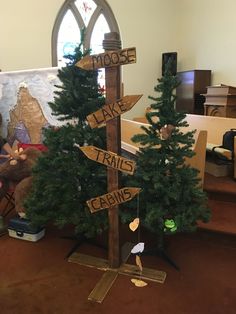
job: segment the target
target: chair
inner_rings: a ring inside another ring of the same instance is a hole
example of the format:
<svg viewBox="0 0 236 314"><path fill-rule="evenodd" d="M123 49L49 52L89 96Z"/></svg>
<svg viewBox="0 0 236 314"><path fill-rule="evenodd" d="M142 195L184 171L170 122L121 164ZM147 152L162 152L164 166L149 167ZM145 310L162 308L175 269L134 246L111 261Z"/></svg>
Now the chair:
<svg viewBox="0 0 236 314"><path fill-rule="evenodd" d="M5 200L5 204L4 202L1 213L1 215L4 219L11 211L13 211L15 207L14 193L15 189L15 185L16 184L7 182L5 178L0 178L1 194L0 192L1 201L4 200Z"/></svg>
<svg viewBox="0 0 236 314"><path fill-rule="evenodd" d="M1 216L5 218L10 212L14 210L15 206L14 194L14 190L9 190L5 195L5 200L6 198L7 202L3 209Z"/></svg>

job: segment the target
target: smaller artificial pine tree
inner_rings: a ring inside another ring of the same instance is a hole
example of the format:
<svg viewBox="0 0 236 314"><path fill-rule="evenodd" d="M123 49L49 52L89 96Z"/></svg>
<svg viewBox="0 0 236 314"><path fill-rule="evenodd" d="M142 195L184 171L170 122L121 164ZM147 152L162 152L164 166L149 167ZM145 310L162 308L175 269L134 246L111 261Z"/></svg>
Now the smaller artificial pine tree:
<svg viewBox="0 0 236 314"><path fill-rule="evenodd" d="M27 217L31 220L33 224L40 225L50 222L54 222L57 226L61 227L67 224L71 224L75 226L75 233L87 237L92 237L106 228L108 224L107 214L105 210L95 214L91 214L85 202L93 197L107 193L106 168L87 158L81 150L74 146L75 143L81 146L88 145L93 145L105 149L106 145L106 137L104 128L91 129L86 120L86 116L99 109L105 104L105 99L100 91L97 79L97 71L89 71L76 67L75 64L87 54L82 52L82 43L75 50L75 54L67 56L68 62L66 66L59 70L58 76L62 84L55 92L54 102L49 104L54 115L66 122L63 126L56 128L50 127L44 131L45 138L44 143L49 150L39 159L37 164L33 170L33 183L32 190L25 203Z"/></svg>
<svg viewBox="0 0 236 314"><path fill-rule="evenodd" d="M188 132L183 132L183 128L189 125L184 119L186 115L175 110L175 104L176 98L174 91L180 83L175 75L174 77L170 72L171 64L170 60L166 68L164 76L158 80L158 83L154 90L159 93L158 97L148 97L155 102L150 107L151 110L145 115L150 125L149 127L141 126L145 133L136 135L131 139L136 143L141 143L140 150L136 157L137 168L132 180L131 184L142 188L139 199L140 216L141 222L144 226L152 232L158 234L158 248L163 250L164 242L164 235L187 231L192 231L196 230L198 219L206 222L209 220L210 214L207 204L206 196L199 184L198 174L198 170L185 164L185 157L192 157L194 154L192 147L194 143L194 131ZM129 212L125 211L122 216L126 219Z"/></svg>

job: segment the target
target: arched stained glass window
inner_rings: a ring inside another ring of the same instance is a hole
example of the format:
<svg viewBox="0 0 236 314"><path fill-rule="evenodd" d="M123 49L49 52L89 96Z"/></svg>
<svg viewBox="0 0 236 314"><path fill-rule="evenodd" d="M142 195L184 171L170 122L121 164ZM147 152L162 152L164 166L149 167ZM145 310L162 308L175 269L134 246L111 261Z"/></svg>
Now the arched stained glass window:
<svg viewBox="0 0 236 314"><path fill-rule="evenodd" d="M93 1L76 0L75 3L76 6L80 13L86 27L88 26L89 21L97 6L95 2Z"/></svg>
<svg viewBox="0 0 236 314"><path fill-rule="evenodd" d="M67 54L72 53L79 42L78 34L80 33L80 30L75 18L71 10L69 9L65 14L60 26L57 38L57 65L60 66L64 65L64 60L63 56Z"/></svg>
<svg viewBox="0 0 236 314"><path fill-rule="evenodd" d="M80 41L80 31L84 28L86 28L84 44L84 49L91 49L92 53L94 54L103 52L102 42L104 38L104 34L108 32L115 32L119 33L119 31L117 23L111 9L105 0L66 0L60 10L55 22L52 35L52 65L61 67L65 65L64 55L74 51L75 46L77 46ZM102 72L100 76L103 76Z"/></svg>

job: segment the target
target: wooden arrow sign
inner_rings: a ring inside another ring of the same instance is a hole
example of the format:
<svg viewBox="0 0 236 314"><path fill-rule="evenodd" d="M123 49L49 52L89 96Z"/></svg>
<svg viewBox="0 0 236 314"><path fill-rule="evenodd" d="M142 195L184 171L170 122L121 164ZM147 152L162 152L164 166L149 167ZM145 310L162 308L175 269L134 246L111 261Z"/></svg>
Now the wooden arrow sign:
<svg viewBox="0 0 236 314"><path fill-rule="evenodd" d="M92 199L86 202L91 212L92 213L108 208L110 208L118 204L120 204L130 200L137 194L141 191L141 188L127 187L120 189L112 192Z"/></svg>
<svg viewBox="0 0 236 314"><path fill-rule="evenodd" d="M79 147L88 158L95 161L120 171L125 172L129 174L133 174L135 167L135 162L131 160L122 157L112 152L109 152L101 149L94 146L82 146L84 147Z"/></svg>
<svg viewBox="0 0 236 314"><path fill-rule="evenodd" d="M111 104L105 105L102 108L95 112L87 116L87 119L89 124L91 128L101 127L105 125L106 122L130 110L138 101L142 96L143 95L127 95L122 98L116 102Z"/></svg>
<svg viewBox="0 0 236 314"><path fill-rule="evenodd" d="M96 55L86 56L80 60L76 63L76 66L81 68L85 70L94 70L100 68L104 68L122 65L134 63L136 62L136 48L132 47L133 48L128 48L120 50L110 51Z"/></svg>

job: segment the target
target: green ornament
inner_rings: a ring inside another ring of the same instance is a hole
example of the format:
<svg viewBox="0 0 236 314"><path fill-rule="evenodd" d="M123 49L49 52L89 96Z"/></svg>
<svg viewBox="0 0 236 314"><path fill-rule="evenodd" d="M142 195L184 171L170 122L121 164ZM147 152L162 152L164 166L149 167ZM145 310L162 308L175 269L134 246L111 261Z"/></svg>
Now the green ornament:
<svg viewBox="0 0 236 314"><path fill-rule="evenodd" d="M168 231L175 232L177 229L177 227L174 220L172 219L166 219L164 223L164 224L166 228L165 227L164 231Z"/></svg>

